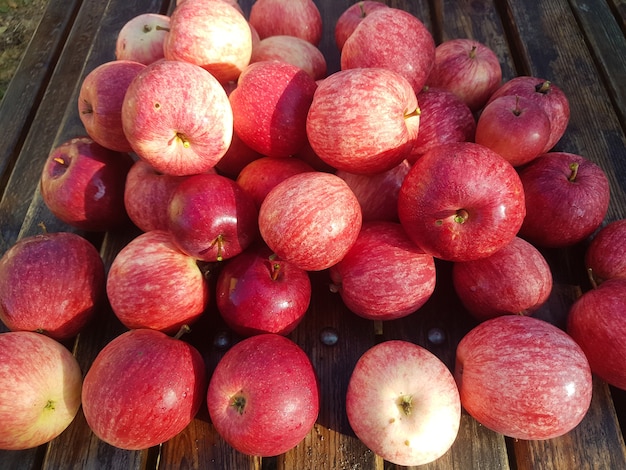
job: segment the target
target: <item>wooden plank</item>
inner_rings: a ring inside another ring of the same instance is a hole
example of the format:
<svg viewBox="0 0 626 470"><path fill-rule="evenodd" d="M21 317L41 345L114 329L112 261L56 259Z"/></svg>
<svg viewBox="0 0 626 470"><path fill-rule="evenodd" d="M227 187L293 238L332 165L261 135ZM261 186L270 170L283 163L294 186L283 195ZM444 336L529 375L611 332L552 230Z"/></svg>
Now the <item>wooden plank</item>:
<svg viewBox="0 0 626 470"><path fill-rule="evenodd" d="M567 133L557 145L557 149L583 155L605 168L611 182L612 200L607 219L622 218L626 213L624 191L620 181L624 181L625 174L624 159L626 155L626 143L615 108L601 77L597 73L592 54L588 49L583 35L568 3L563 1L534 3L508 2L506 9L519 37L514 43L519 49L519 54L527 58L528 74L549 79L562 88L570 100L571 116ZM546 468L557 469L580 468L592 461L593 468L626 468L626 450L607 385L596 383L590 411L581 424L567 435L547 441L513 441L513 447L518 468ZM575 278L563 279L564 267L573 262L570 249L567 263L562 260L556 266L557 278L565 282L556 294L561 302L550 306L559 309L551 314L563 319L574 298L572 294L584 286L566 283L576 282Z"/></svg>
<svg viewBox="0 0 626 470"><path fill-rule="evenodd" d="M8 87L4 97L0 104L0 127L3 131L3 145L0 151L0 188L2 191L23 142L26 137L25 133L36 111L46 86L60 54L74 16L80 5L81 1L50 0L40 22L15 74Z"/></svg>
<svg viewBox="0 0 626 470"><path fill-rule="evenodd" d="M621 27L622 31L626 34L626 0L608 0L607 2L611 8L617 20Z"/></svg>
<svg viewBox="0 0 626 470"><path fill-rule="evenodd" d="M592 6L587 2L579 0L571 0L570 3L576 19L584 32L585 37L594 58L598 64L598 73L605 81L609 95L614 102L622 127L626 130L626 57L622 54L616 54L615 51L626 50L626 39L614 15L609 6L601 2Z"/></svg>

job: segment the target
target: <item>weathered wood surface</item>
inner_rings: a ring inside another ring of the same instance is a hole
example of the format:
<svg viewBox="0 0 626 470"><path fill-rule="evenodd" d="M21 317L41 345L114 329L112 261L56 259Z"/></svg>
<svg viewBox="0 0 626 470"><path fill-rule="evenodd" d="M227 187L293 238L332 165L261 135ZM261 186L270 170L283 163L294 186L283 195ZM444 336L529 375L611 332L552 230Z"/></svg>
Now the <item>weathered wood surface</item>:
<svg viewBox="0 0 626 470"><path fill-rule="evenodd" d="M42 448L18 452L0 451L0 468L175 469L386 469L397 468L370 452L351 432L345 412L344 399L350 373L359 356L375 343L398 337L426 346L452 368L456 344L473 323L450 290L448 263L438 263L439 283L433 298L418 312L404 319L385 323L380 332L373 324L350 313L328 289L326 273L314 273L314 299L303 323L290 335L309 355L320 377L322 406L317 424L301 445L283 455L268 459L252 458L233 451L213 430L205 408L183 433L160 446L140 452L122 451L102 442L91 433L81 413L61 436ZM490 46L501 58L504 80L519 75L533 75L549 79L562 88L570 98L571 118L569 129L556 148L586 156L603 167L610 177L612 198L607 221L626 217L626 8L624 0L553 0L546 2L503 0L387 0L388 5L406 10L418 16L430 29L437 42L456 37L472 37ZM127 20L142 12L171 12L174 2L150 0L115 0L92 2L50 0L45 16L0 107L0 124L3 146L0 152L0 255L20 237L39 232L43 222L49 231L74 230L57 221L42 203L37 186L42 164L53 146L84 132L75 107L81 79L98 64L113 59L116 33ZM514 441L487 430L464 413L458 437L450 452L424 469L626 469L623 429L626 418L626 394L596 380L591 410L579 426L563 437L540 442ZM539 315L561 327L569 306L580 293L589 288L582 266L583 245L564 250L548 250L544 253L553 269L556 283L552 297ZM96 320L70 346L84 371L88 369L98 351L123 328L106 305ZM187 338L203 352L209 373L224 352L213 340L226 330L213 305ZM324 37L320 46L328 59L329 73L339 69L339 55L333 39L334 22L351 0L318 0L324 24ZM129 229L104 235L84 234L99 247L106 265L138 231ZM320 334L329 327L339 334L339 342L331 347L320 341ZM430 343L427 333L437 327L446 334L443 344ZM253 0L239 1L247 15Z"/></svg>

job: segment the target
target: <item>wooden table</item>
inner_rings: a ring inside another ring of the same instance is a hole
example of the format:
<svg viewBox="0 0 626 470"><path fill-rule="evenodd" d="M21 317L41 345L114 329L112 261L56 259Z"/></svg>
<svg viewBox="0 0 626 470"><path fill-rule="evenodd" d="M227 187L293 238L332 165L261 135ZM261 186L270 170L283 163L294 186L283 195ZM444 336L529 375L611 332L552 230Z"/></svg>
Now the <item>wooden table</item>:
<svg viewBox="0 0 626 470"><path fill-rule="evenodd" d="M25 451L0 451L0 469L54 468L125 469L163 468L234 469L371 469L396 468L370 452L351 432L345 413L344 400L349 375L358 357L373 344L388 339L406 339L428 347L452 368L456 343L473 324L449 288L449 266L439 262L439 285L431 301L419 312L404 319L384 324L381 332L373 324L350 313L328 289L326 273L313 274L315 294L305 320L290 337L306 350L320 377L322 403L318 422L304 441L293 450L276 458L260 459L236 453L215 434L205 408L183 433L158 447L134 452L113 448L92 435L81 412L66 431L48 445ZM542 2L503 0L399 0L386 3L417 15L430 28L437 42L454 37L472 37L494 48L501 60L505 80L518 75L532 75L551 80L565 91L571 101L570 127L556 149L582 154L602 166L610 178L612 198L607 221L626 217L626 0L551 0ZM127 20L142 12L171 12L173 2L152 0L114 0L102 1L52 0L0 107L0 190L0 253L4 253L18 238L40 232L43 222L49 231L72 230L55 219L43 204L37 188L41 168L50 150L65 140L85 133L76 111L77 95L83 76L99 64L113 59L116 33ZM464 412L457 441L446 455L423 469L626 469L626 449L622 435L626 421L626 394L595 379L593 401L587 416L577 428L561 438L537 442L512 440L485 429ZM571 301L589 287L582 266L583 245L566 250L544 250L555 276L554 293L539 315L561 327ZM98 317L75 341L69 342L84 372L104 344L124 330L107 306ZM224 330L213 306L187 338L203 352L209 373L225 350L215 344ZM317 0L324 22L324 37L321 47L327 58L330 72L338 70L339 56L333 40L334 21L352 0ZM83 234L98 246L107 265L136 232L131 229L117 233ZM339 334L338 344L329 347L319 337L329 327ZM443 344L430 343L427 332L439 327L446 335ZM239 2L248 14L252 0Z"/></svg>

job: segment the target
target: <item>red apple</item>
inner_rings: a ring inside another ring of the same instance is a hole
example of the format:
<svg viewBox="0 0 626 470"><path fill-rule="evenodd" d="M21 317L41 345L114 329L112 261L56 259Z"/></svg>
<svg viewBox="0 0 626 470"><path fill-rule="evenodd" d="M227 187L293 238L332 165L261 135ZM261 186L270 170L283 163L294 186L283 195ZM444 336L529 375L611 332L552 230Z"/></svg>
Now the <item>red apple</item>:
<svg viewBox="0 0 626 470"><path fill-rule="evenodd" d="M408 81L416 94L423 88L434 64L435 58L435 43L432 35L421 20L409 12L396 8L378 8L363 18L359 24L345 42L341 51L340 64L342 70L368 67L383 68L398 73Z"/></svg>
<svg viewBox="0 0 626 470"><path fill-rule="evenodd" d="M124 203L124 191L126 176L132 165L133 161L129 154L117 152L103 147L87 137L76 137L57 146L50 152L44 165L40 179L40 188L43 201L54 216L73 227L88 231L105 231L119 227L128 221Z"/></svg>
<svg viewBox="0 0 626 470"><path fill-rule="evenodd" d="M321 171L331 173L336 173L336 169L321 159L315 152L312 148L307 137L307 141L304 147L296 154L294 156L304 161L313 167L317 171Z"/></svg>
<svg viewBox="0 0 626 470"><path fill-rule="evenodd" d="M356 240L361 227L362 217L359 202L345 182L339 177L329 173L317 172L304 172L290 177L275 186L265 198L260 208L258 222L261 235L266 244L282 259L286 260L307 271L316 271L325 269L340 261Z"/></svg>
<svg viewBox="0 0 626 470"><path fill-rule="evenodd" d="M259 209L266 196L276 185L289 177L299 173L315 171L309 164L295 157L285 158L267 157L263 157L251 162L242 169L236 180L238 184L245 192L249 194Z"/></svg>
<svg viewBox="0 0 626 470"><path fill-rule="evenodd" d="M319 408L319 396L317 378L313 367L305 352L294 342L281 335L266 333L244 339L227 351L218 364L210 380L207 395L208 410L214 427L227 443L239 452L251 455L267 457L282 454L298 445L311 430L318 416Z"/></svg>
<svg viewBox="0 0 626 470"><path fill-rule="evenodd" d="M308 273L292 264L278 258L262 243L260 246L251 248L227 261L219 273L216 286L216 299L219 312L229 327L241 336L250 336L263 333L273 333L286 335L293 331L303 318L308 308L311 297L311 284Z"/></svg>
<svg viewBox="0 0 626 470"><path fill-rule="evenodd" d="M236 179L242 169L249 163L259 158L263 157L263 155L249 147L245 142L243 142L236 132L233 132L232 140L228 149L224 155L214 167L219 173L231 178Z"/></svg>
<svg viewBox="0 0 626 470"><path fill-rule="evenodd" d="M436 271L433 257L425 253L410 240L399 223L382 221L364 223L356 241L342 259L328 270L334 287L344 303L353 312L362 317L373 320L391 320L407 316L422 307L431 296L435 288L436 280Z"/></svg>
<svg viewBox="0 0 626 470"><path fill-rule="evenodd" d="M92 244L84 238L71 232L57 232L28 236L19 240L7 250L0 260L0 320L11 330L38 331L58 340L65 340L78 334L93 316L100 302L104 298L105 276L104 264L98 252Z"/></svg>
<svg viewBox="0 0 626 470"><path fill-rule="evenodd" d="M600 226L607 212L610 198L610 189L608 179L603 169L596 164L579 155L565 152L549 152L538 157L520 170L519 174L524 187L527 214L518 234L534 244L544 247L559 247L570 246L586 239Z"/></svg>
<svg viewBox="0 0 626 470"><path fill-rule="evenodd" d="M592 280L595 285L600 285L603 281L614 278L626 278L626 219L620 219L609 223L598 231L587 248L585 254L585 265Z"/></svg>
<svg viewBox="0 0 626 470"><path fill-rule="evenodd" d="M344 180L356 196L361 208L363 221L371 221L380 220L398 222L398 213L397 209L398 201L398 195L403 181L412 166L406 159L397 166L389 170L379 173L369 175L350 173L342 170L338 170L334 173Z"/></svg>
<svg viewBox="0 0 626 470"><path fill-rule="evenodd" d="M236 182L224 176L216 174L197 174L189 177L174 190L168 206L168 229L173 235L176 246L185 253L199 260L215 262L230 258L242 252L258 238L258 211L252 198L240 188Z"/></svg>
<svg viewBox="0 0 626 470"><path fill-rule="evenodd" d="M326 76L327 68L326 60L321 50L309 42L296 36L280 35L266 37L253 46L250 63L275 60L286 62L301 68L315 80L323 79Z"/></svg>
<svg viewBox="0 0 626 470"><path fill-rule="evenodd" d="M2 423L0 430L0 450L23 450L37 447L50 441L62 433L74 419L81 405L82 374L76 358L60 343L44 335L32 332L6 332L0 334L0 419Z"/></svg>
<svg viewBox="0 0 626 470"><path fill-rule="evenodd" d="M380 343L366 351L360 358L351 374L346 397L346 410L349 422L356 435L365 445L382 458L395 465L408 466L423 465L434 461L446 453L455 441L460 426L461 408L458 390L451 372L439 358L423 347L406 341L391 340Z"/></svg>
<svg viewBox="0 0 626 470"><path fill-rule="evenodd" d="M273 157L287 157L296 153L303 148L307 140L306 125L307 115L317 86L315 80L302 69L289 63L277 61L264 61L251 64L241 74L236 88L229 95L234 121L234 132L250 147L263 155Z"/></svg>
<svg viewBox="0 0 626 470"><path fill-rule="evenodd" d="M184 61L204 68L222 83L237 79L241 72L249 63L252 50L252 34L247 21L239 9L228 3L221 0L186 0L184 3L177 5L170 17L170 29L165 39L163 47L165 58L169 60Z"/></svg>
<svg viewBox="0 0 626 470"><path fill-rule="evenodd" d="M122 109L122 119L124 132L136 154L160 172L176 175L189 175L204 172L214 167L226 152L232 139L232 111L225 89L209 72L194 64L171 60L161 60L147 66L138 74L128 88Z"/></svg>
<svg viewBox="0 0 626 470"><path fill-rule="evenodd" d="M453 261L467 261L488 256L509 243L517 233L526 215L523 186L517 173L512 165L487 147L471 142L442 144L432 149L417 160L403 182L398 198L398 210L400 222L411 239L427 253L444 260Z"/></svg>
<svg viewBox="0 0 626 470"><path fill-rule="evenodd" d="M471 110L459 97L452 92L431 87L425 87L417 95L420 112L420 122L418 135L413 145L411 152L407 158L412 165L418 158L432 148L443 143L456 142L473 142L475 137L476 121Z"/></svg>
<svg viewBox="0 0 626 470"><path fill-rule="evenodd" d="M309 110L306 126L309 143L316 154L329 165L337 169L360 174L373 174L389 170L402 162L407 156L418 133L420 119L417 98L409 82L396 72L380 68L356 68L334 73L319 83Z"/></svg>
<svg viewBox="0 0 626 470"><path fill-rule="evenodd" d="M528 242L515 236L508 244L487 257L471 261L454 263L452 271L453 286L459 298L470 314L480 321L502 315L533 315L547 300L552 290L553 280L550 267L540 251Z"/></svg>
<svg viewBox="0 0 626 470"><path fill-rule="evenodd" d="M571 306L567 320L567 332L580 346L588 359L592 372L608 383L622 390L626 390L626 364L623 359L626 355L626 318L624 314L626 310L626 279L616 278L606 280L596 288L586 292Z"/></svg>
<svg viewBox="0 0 626 470"><path fill-rule="evenodd" d="M541 78L529 76L518 76L509 80L496 89L490 97L489 102L505 95L524 96L530 98L542 107L550 120L550 136L544 148L542 154L552 149L564 134L567 128L569 122L570 112L569 102L566 95L562 89L550 81Z"/></svg>
<svg viewBox="0 0 626 470"><path fill-rule="evenodd" d="M566 434L579 424L589 408L592 395L592 376L588 361L583 351L568 334L548 322L528 316L505 315L482 322L467 333L458 344L456 355L455 377L458 383L463 408L481 424L491 430L516 439L533 440L551 439Z"/></svg>
<svg viewBox="0 0 626 470"><path fill-rule="evenodd" d="M122 124L122 107L128 86L139 72L145 68L144 64L128 60L115 60L103 63L88 73L81 84L78 100L78 113L87 133L93 140L104 147L120 152L130 152L132 148L125 135Z"/></svg>
<svg viewBox="0 0 626 470"><path fill-rule="evenodd" d="M166 174L156 171L153 167L143 160L137 160L130 169L127 176L124 194L124 202L127 213L132 222L140 229L145 232L153 230L168 230L168 223L167 206L174 190L186 177Z"/></svg>
<svg viewBox="0 0 626 470"><path fill-rule="evenodd" d="M461 98L473 112L480 110L487 102L491 95L500 87L502 80L502 72L499 58L491 48L475 40L467 38L456 38L444 41L436 47L434 65L426 83L430 86L441 88L451 91Z"/></svg>
<svg viewBox="0 0 626 470"><path fill-rule="evenodd" d="M542 153L550 136L550 121L543 109L533 101L523 96L506 95L492 101L484 107L477 122L475 137L475 142L490 148L507 160L514 166L518 167L531 161Z"/></svg>
<svg viewBox="0 0 626 470"><path fill-rule="evenodd" d="M249 22L256 31L261 39L272 36L281 35L288 35L302 38L317 47L322 37L322 20L320 12L314 0L256 0L250 9Z"/></svg>
<svg viewBox="0 0 626 470"><path fill-rule="evenodd" d="M164 54L163 45L170 26L170 16L154 13L141 13L127 21L119 31L116 40L115 55L117 60L131 60L147 65L160 59L164 58Z"/></svg>
<svg viewBox="0 0 626 470"><path fill-rule="evenodd" d="M209 293L207 282L195 259L179 250L175 245L171 233L161 230L152 230L138 236L129 242L116 256L110 266L106 284L106 289L111 308L119 320L129 329L149 328L171 334L178 332L183 325L191 325L202 315L208 303Z"/></svg>
<svg viewBox="0 0 626 470"><path fill-rule="evenodd" d="M362 20L364 18L373 11L380 8L385 8L388 6L380 1L365 0L363 1L358 1L347 7L337 19L335 24L334 35L337 48L341 51L345 42Z"/></svg>
<svg viewBox="0 0 626 470"><path fill-rule="evenodd" d="M97 437L110 445L127 450L141 450L160 444L179 434L194 418L203 402L207 381L204 361L199 352L190 344L155 330L139 329L128 331L113 339L99 352L85 376L82 391L82 406L87 423Z"/></svg>

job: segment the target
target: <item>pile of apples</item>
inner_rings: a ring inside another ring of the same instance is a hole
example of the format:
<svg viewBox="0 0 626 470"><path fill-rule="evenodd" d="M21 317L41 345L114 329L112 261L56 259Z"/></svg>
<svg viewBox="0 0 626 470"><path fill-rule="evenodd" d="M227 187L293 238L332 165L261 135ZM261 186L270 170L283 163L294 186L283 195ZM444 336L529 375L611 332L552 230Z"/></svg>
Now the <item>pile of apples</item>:
<svg viewBox="0 0 626 470"><path fill-rule="evenodd" d="M601 229L610 202L609 183L603 170L583 156L552 150L567 128L570 110L564 91L538 77L517 77L504 83L496 53L474 40L458 38L436 45L425 25L412 14L371 0L355 3L337 19L335 40L341 52L341 70L329 74L319 44L322 32L321 14L312 0L256 0L247 19L235 0L184 0L169 15L141 14L119 31L115 60L100 65L84 77L77 108L87 132L53 149L43 169L40 188L44 202L57 218L84 232L116 230L131 222L142 232L120 251L107 270L95 248L75 233L47 233L19 240L0 260L0 318L11 331L0 335L0 417L0 449L21 449L46 443L68 426L81 404L90 429L104 441L124 449L144 449L172 438L189 424L205 401L214 427L233 448L250 455L273 456L295 447L310 432L319 412L318 378L306 353L287 337L305 316L312 295L310 272L327 270L330 286L353 313L378 322L411 315L426 303L437 285L436 259L453 264L453 290L479 324L459 342L454 372L424 347L404 341L386 341L365 352L352 372L345 403L350 425L363 443L386 460L401 465L421 465L437 459L451 447L459 430L461 407L486 427L518 439L547 439L565 434L579 424L591 403L592 371L611 384L626 390L626 322L621 312L626 304L626 222L620 220ZM586 241L596 232L585 259L595 286L572 306L566 332L532 316L552 292L552 272L540 249L565 247ZM78 335L105 299L128 330L104 347L82 379L75 359L59 342ZM226 324L243 339L228 350L209 378L201 354L181 336L205 311L212 295ZM213 287L208 283L205 266L220 272ZM36 369L37 378L22 376Z"/></svg>

